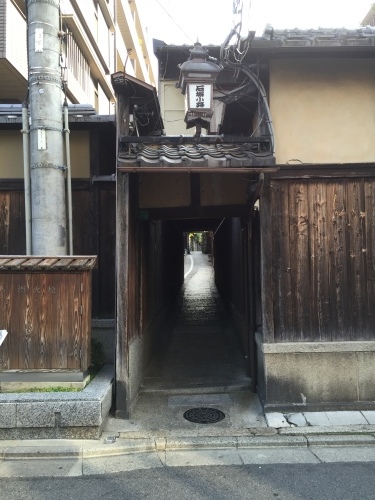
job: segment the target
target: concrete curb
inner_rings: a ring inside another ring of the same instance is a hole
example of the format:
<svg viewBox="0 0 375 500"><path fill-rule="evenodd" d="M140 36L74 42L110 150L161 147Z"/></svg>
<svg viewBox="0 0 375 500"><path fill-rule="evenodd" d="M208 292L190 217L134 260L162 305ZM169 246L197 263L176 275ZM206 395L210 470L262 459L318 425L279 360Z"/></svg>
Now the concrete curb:
<svg viewBox="0 0 375 500"><path fill-rule="evenodd" d="M24 442L21 446L18 442L0 444L0 455L2 459L20 460L42 458L48 459L65 458L81 458L86 459L124 455L149 452L161 452L207 450L232 449L258 449L262 448L273 449L288 448L292 447L307 448L311 446L340 447L375 446L375 428L365 434L361 433L346 433L326 434L322 432L317 432L299 436L278 434L271 436L258 436L254 435L244 436L222 436L178 437L174 436L139 439L125 439L116 437L114 443L104 443L105 440L81 442L77 443L64 440L54 440L54 444L44 444L39 440L35 442L31 441Z"/></svg>
<svg viewBox="0 0 375 500"><path fill-rule="evenodd" d="M324 426L288 427L284 427L277 430L280 435L327 435L333 435L342 434L346 435L375 434L375 425L368 425Z"/></svg>

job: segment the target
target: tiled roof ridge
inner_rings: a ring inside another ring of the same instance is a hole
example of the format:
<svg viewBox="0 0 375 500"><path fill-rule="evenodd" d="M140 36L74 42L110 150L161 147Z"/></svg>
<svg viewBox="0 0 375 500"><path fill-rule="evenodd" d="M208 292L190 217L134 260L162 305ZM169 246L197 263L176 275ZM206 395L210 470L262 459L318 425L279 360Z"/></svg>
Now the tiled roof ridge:
<svg viewBox="0 0 375 500"><path fill-rule="evenodd" d="M142 167L151 166L180 166L184 167L189 166L203 167L205 166L240 167L251 166L257 164L274 164L274 159L271 152L263 152L263 154L257 154L258 152L253 150L254 145L243 143L224 143L210 144L192 143L171 145L161 144L157 147L139 143L132 153L123 152L118 156L130 165Z"/></svg>
<svg viewBox="0 0 375 500"><path fill-rule="evenodd" d="M375 27L367 25L359 28L349 29L344 27L338 28L322 28L324 27L305 29L301 29L297 27L293 28L281 29L277 29L273 28L273 37L276 38L284 36L311 36L309 37L318 36L368 36L370 35L375 36Z"/></svg>
<svg viewBox="0 0 375 500"><path fill-rule="evenodd" d="M316 46L365 45L375 45L375 27L371 26L366 26L354 29L340 28L322 28L302 29L298 28L286 29L277 29L271 28L267 30L267 34L263 35L263 39L272 40L286 46L300 45L309 46Z"/></svg>
<svg viewBox="0 0 375 500"><path fill-rule="evenodd" d="M157 148L153 147L151 148L147 145L140 145L139 148L138 155L144 155L151 159L155 159L159 157L159 155L166 156L172 158L177 157L202 157L206 155L213 157L221 157L224 155L230 155L242 157L252 152L247 144L226 144L220 143L218 144L190 144L170 146L171 145L161 145Z"/></svg>
<svg viewBox="0 0 375 500"><path fill-rule="evenodd" d="M282 42L294 40L306 40L310 41L310 45L314 45L315 40L320 41L325 38L329 38L338 40L355 39L359 40L368 39L375 39L375 26L368 25L355 28L336 27L336 28L329 27L307 28L302 29L297 27L280 29L267 25L262 36L256 36L254 40L255 45L260 42L261 44L266 40L272 40ZM166 48L173 49L180 49L186 47L190 47L190 45L179 45L169 44ZM205 47L218 48L218 44L205 44Z"/></svg>

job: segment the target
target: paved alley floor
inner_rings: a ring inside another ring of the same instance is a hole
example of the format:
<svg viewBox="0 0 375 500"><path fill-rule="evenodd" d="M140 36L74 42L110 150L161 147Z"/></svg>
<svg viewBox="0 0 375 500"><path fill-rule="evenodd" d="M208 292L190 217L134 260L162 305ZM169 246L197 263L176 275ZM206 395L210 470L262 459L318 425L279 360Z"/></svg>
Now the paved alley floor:
<svg viewBox="0 0 375 500"><path fill-rule="evenodd" d="M185 273L185 283L176 304L174 325L158 358L155 359L144 382L143 390L172 389L195 389L199 390L203 388L213 389L223 387L237 387L241 389L249 389L250 380L246 376L245 359L241 351L221 299L217 291L214 281L214 271L208 256L199 252L193 252L185 257L186 261L192 260L193 266L189 266L190 272Z"/></svg>

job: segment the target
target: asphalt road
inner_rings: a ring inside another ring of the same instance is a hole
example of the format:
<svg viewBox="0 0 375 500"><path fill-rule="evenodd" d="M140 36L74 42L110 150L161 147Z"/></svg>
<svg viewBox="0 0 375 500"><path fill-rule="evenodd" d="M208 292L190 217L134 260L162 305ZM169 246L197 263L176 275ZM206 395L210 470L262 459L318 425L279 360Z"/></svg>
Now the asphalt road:
<svg viewBox="0 0 375 500"><path fill-rule="evenodd" d="M147 500L220 500L227 499L234 500L241 499L280 500L363 500L375 498L375 462L358 463L286 465L218 466L194 467L182 467L141 470L117 474L72 478L1 479L0 499L31 500L118 500Z"/></svg>

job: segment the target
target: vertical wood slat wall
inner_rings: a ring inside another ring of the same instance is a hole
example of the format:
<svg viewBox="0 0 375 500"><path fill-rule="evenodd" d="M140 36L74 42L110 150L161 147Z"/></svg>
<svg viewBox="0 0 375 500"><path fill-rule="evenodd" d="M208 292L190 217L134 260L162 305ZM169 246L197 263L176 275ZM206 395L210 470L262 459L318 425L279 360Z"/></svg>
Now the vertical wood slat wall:
<svg viewBox="0 0 375 500"><path fill-rule="evenodd" d="M246 247L244 242L247 238L248 224L239 218L233 218L224 221L215 235L214 244L215 253L214 257L215 267L215 283L221 296L230 312L240 344L244 352L247 353L248 345L248 328L246 316L247 310L246 300L248 300L246 288L247 284L246 278L246 263L247 255L245 256L244 251Z"/></svg>
<svg viewBox="0 0 375 500"><path fill-rule="evenodd" d="M0 190L0 255L24 255L26 251L25 226L25 207L23 187L23 182L16 182L14 186ZM73 190L73 217L74 225L73 229L74 251L75 255L84 255L90 253L89 242L89 198L90 194L87 189Z"/></svg>
<svg viewBox="0 0 375 500"><path fill-rule="evenodd" d="M115 318L115 190L113 186L98 189L96 186L75 188L73 183L73 229L74 251L75 255L81 255L94 254L98 255L98 268L93 271L93 284L98 296L93 302L93 317ZM23 182L15 181L8 186L4 183L0 190L0 255L24 255L26 251L25 228L25 212L23 186ZM89 189L98 190L98 201L95 214L90 217L90 198L92 194ZM90 233L93 229L92 218L98 218L97 238L93 238Z"/></svg>
<svg viewBox="0 0 375 500"><path fill-rule="evenodd" d="M299 180L295 179L271 180L269 200L266 195L261 202L261 212L269 213L267 225L263 213L262 232L268 232L271 249L263 249L268 256L262 265L268 265L271 276L265 284L263 300L267 299L267 288L273 288L273 300L263 305L263 310L270 318L264 332L265 342L375 340L375 178L336 178L331 180L319 179Z"/></svg>
<svg viewBox="0 0 375 500"><path fill-rule="evenodd" d="M10 249L14 255L21 255L25 253L26 247L25 224L25 210L24 195L23 191L15 190L11 190L7 191L0 191L0 255L9 254Z"/></svg>

